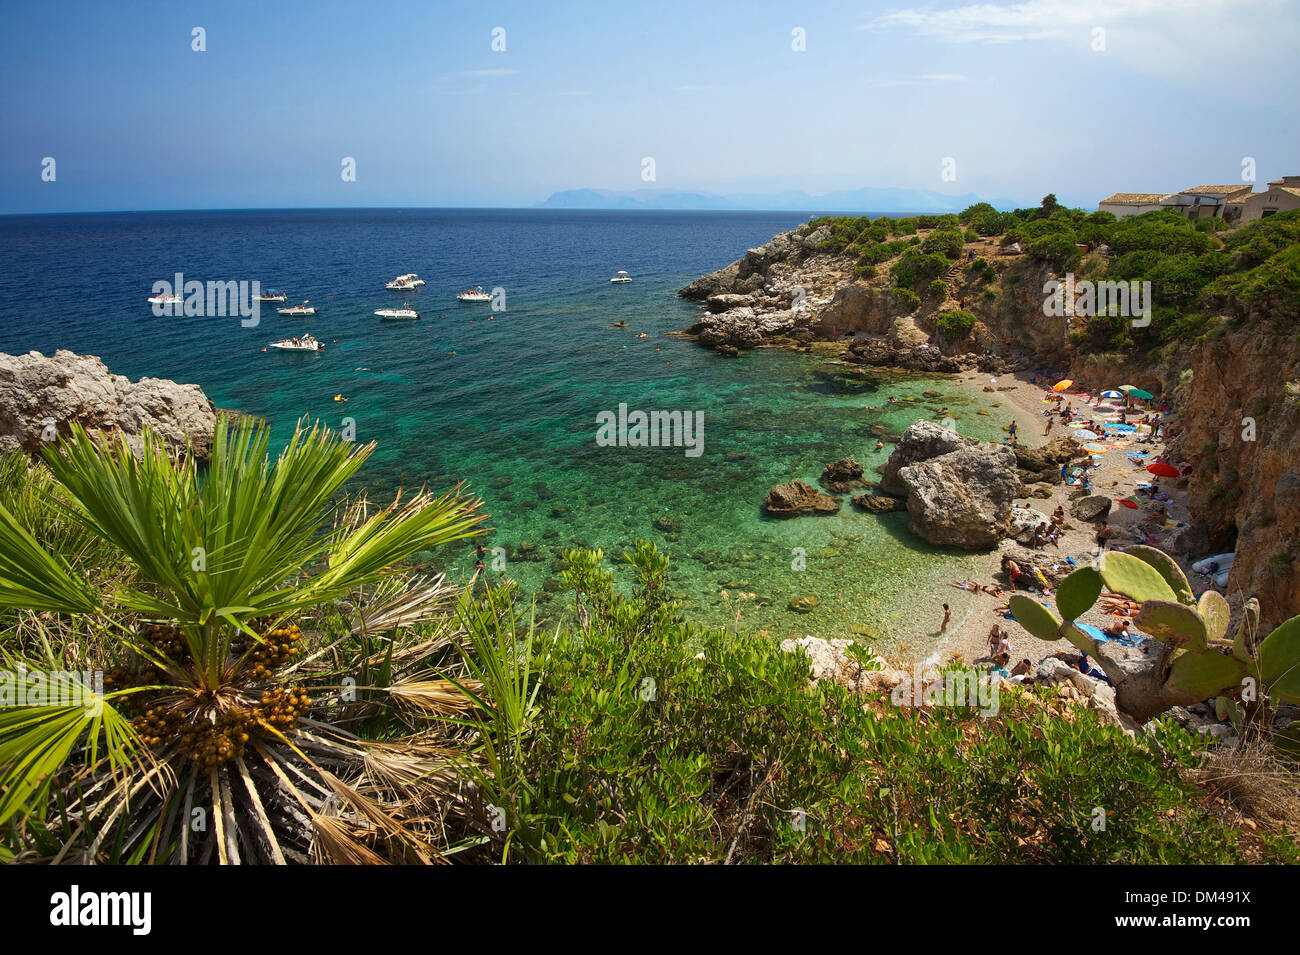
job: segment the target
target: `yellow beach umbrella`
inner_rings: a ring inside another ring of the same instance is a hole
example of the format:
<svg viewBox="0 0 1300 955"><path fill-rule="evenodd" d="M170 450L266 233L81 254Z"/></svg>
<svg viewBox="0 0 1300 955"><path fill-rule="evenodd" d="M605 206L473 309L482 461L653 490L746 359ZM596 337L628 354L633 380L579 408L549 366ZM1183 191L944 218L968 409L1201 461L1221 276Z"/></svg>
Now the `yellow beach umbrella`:
<svg viewBox="0 0 1300 955"><path fill-rule="evenodd" d="M1058 392L1062 392L1069 388L1073 384L1073 380L1069 379L1065 379L1058 382L1053 386L1052 390Z"/></svg>

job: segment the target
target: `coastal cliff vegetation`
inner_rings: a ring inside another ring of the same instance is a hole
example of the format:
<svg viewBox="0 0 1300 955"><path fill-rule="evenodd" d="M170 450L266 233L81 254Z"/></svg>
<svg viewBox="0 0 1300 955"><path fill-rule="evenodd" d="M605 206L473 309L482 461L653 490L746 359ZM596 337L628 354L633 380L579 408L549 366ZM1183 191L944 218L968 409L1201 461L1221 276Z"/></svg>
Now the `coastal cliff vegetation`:
<svg viewBox="0 0 1300 955"><path fill-rule="evenodd" d="M880 662L861 647L851 681L811 680L808 659L761 638L692 624L668 589L669 558L644 541L612 562L596 550L566 551L563 585L572 596L572 620L542 632L516 587L503 576L457 584L413 573L404 562L417 549L473 539L486 514L459 491L376 504L335 495L368 454L323 430L302 431L274 463L267 460L264 428L218 422L208 471L175 460L148 434L139 449L76 431L34 462L10 454L0 470L0 647L27 694L67 688L74 674L106 670L105 686L60 706L34 697L0 710L0 851L6 861L36 863L829 862L1126 863L1298 861L1290 770L1270 755L1245 785L1203 739L1161 719L1136 739L1050 688L1004 688L997 705L901 705L868 688Z"/></svg>

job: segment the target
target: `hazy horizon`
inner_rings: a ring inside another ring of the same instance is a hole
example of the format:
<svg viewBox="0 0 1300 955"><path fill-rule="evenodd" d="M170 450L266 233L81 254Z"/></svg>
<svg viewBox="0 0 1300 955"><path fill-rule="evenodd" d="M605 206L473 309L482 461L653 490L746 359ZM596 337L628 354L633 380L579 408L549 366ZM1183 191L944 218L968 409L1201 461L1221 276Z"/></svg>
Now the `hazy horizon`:
<svg viewBox="0 0 1300 955"><path fill-rule="evenodd" d="M799 11L776 3L698 5L672 0L652 7L613 8L589 2L496 5L395 3L361 8L341 0L267 7L244 0L192 12L153 0L118 9L78 0L60 5L8 2L0 41L4 135L0 144L0 213L309 208L529 208L565 190L766 195L890 188L1033 203L1050 191L1065 204L1090 207L1112 192L1170 192L1196 184L1269 180L1300 172L1296 58L1300 11L1281 0L1034 0L972 4L905 0L898 4L830 2Z"/></svg>

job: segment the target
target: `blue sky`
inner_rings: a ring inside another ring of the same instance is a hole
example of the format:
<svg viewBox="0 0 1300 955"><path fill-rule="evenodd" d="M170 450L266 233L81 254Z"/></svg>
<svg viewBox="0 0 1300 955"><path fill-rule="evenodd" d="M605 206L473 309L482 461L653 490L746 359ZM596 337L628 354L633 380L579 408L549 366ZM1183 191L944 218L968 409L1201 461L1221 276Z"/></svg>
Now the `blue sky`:
<svg viewBox="0 0 1300 955"><path fill-rule="evenodd" d="M36 3L0 1L0 213L86 210L314 206L530 205L563 188L751 193L893 186L1034 200L1049 191L1081 205L1116 191L1169 191L1194 184L1240 181L1243 158L1255 159L1258 182L1299 171L1300 4L1271 0L1034 0L980 3L901 0L897 3L626 2L464 3L418 2ZM357 182L340 179L342 157L356 158ZM56 182L41 182L42 158L56 159ZM194 27L206 30L206 52L191 50ZM655 182L642 181L642 158L655 158ZM495 27L505 29L505 52L491 49ZM806 51L791 49L794 29L804 30ZM955 181L941 178L947 157L955 160Z"/></svg>

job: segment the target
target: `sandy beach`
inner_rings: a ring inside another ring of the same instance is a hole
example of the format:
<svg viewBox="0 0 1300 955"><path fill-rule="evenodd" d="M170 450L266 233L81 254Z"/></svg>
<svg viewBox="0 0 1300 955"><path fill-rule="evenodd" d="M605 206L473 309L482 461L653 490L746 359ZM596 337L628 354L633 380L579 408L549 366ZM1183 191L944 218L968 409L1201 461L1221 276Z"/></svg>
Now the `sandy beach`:
<svg viewBox="0 0 1300 955"><path fill-rule="evenodd" d="M952 619L945 633L934 632L939 641L925 662L940 662L956 657L970 663L989 660L988 633L997 624L1009 634L1012 663L1027 658L1034 662L1057 651L1074 649L1062 641L1050 643L1036 639L997 609L1004 606L1010 590L999 597L952 587L945 599L952 608ZM1163 442L1107 438L1098 443L1106 449L1092 459L1098 468L1090 472L1092 492L1118 501L1127 497L1138 503L1136 510L1114 503L1106 519L1113 530L1112 547L1141 542L1143 533L1138 524L1152 518L1155 504L1149 497L1135 495L1136 487L1152 480L1144 465L1164 452ZM1015 410L1020 445L1038 448L1057 436L1073 433L1077 426L1064 427L1056 417L1048 433L1044 434L1047 391L1027 374L990 376L976 371L961 376L963 386L987 399L986 387L996 387L999 401ZM1067 514L1057 547L1047 543L1041 551L1040 567L1063 575L1072 569L1067 557L1077 565L1091 562L1100 552L1095 540L1097 523L1080 521L1070 516L1070 495L1077 487L1057 483L1048 499L1024 497L1015 501L1048 515L1060 504ZM987 555L977 583L1009 586L999 573L1002 552L1016 543L1009 540ZM1185 491L1166 481L1168 520L1185 523L1188 516ZM1075 410L1102 416L1089 406L1103 400L1071 388L1065 399ZM1080 619L1102 629L1117 619L1096 607ZM1137 452L1150 454L1137 465L1125 455ZM1203 580L1189 573L1189 578L1198 589ZM935 620L942 618L942 609L935 607ZM1103 391L1119 383L1100 385Z"/></svg>

